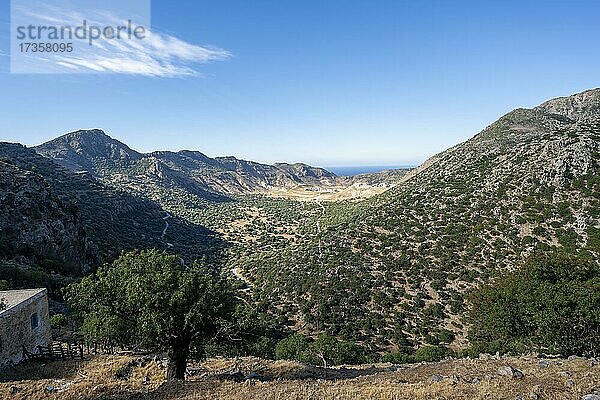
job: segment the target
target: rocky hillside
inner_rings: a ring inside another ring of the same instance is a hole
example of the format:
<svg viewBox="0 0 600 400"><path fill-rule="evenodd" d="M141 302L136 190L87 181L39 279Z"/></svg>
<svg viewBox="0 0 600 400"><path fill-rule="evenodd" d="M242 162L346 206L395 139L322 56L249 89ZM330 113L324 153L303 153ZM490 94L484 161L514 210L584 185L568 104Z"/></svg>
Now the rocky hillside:
<svg viewBox="0 0 600 400"><path fill-rule="evenodd" d="M464 293L474 286L519 263L522 259L536 250L561 249L568 252L585 252L598 259L600 250L600 89L554 100L532 109L517 109L507 114L468 141L437 155L403 177L395 188L364 202L358 207L322 217L336 222L281 251L256 253L240 261L240 270L253 279L258 301L275 305L275 311L299 329L310 332L328 332L355 340L363 340L378 348L395 348L412 342L449 343L463 331L463 323L458 317L464 310Z"/></svg>
<svg viewBox="0 0 600 400"><path fill-rule="evenodd" d="M396 185L401 179L404 176L411 170L407 168L405 169L398 169L386 170L378 172L361 174L350 176L339 177L339 181L349 185L356 184L364 184L374 186L391 187Z"/></svg>
<svg viewBox="0 0 600 400"><path fill-rule="evenodd" d="M81 266L85 271L94 260L93 253L89 243L76 205L71 202L64 202L54 194L48 182L38 173L14 165L11 158L1 157L0 162L0 258L6 259L23 258L32 260L55 259Z"/></svg>
<svg viewBox="0 0 600 400"><path fill-rule="evenodd" d="M138 248L172 249L188 259L212 258L216 262L223 245L217 235L205 228L169 215L159 205L148 199L133 195L107 186L85 173L77 173L67 170L35 152L18 144L0 143L0 195L2 212L0 216L0 235L2 246L2 259L25 257L32 265L46 258L74 263L84 271L103 262L111 260L122 251ZM111 148L110 152L126 159L130 156L116 148Z"/></svg>
<svg viewBox="0 0 600 400"><path fill-rule="evenodd" d="M41 145L35 148L38 153L53 159L59 164L67 168L77 172L82 171L88 171L98 173L103 171L131 165L142 158L142 154L132 150L124 144L108 136L101 130L94 129L92 130L81 130L64 135Z"/></svg>
<svg viewBox="0 0 600 400"><path fill-rule="evenodd" d="M159 190L177 188L210 200L218 200L224 196L262 192L274 187L285 188L301 185L329 186L334 184L337 177L326 170L302 164L279 164L269 165L227 157L210 158L200 152L183 150L178 152L160 151L144 154L133 151L123 143L111 138L100 130L83 130L67 134L36 147L37 152L74 171L88 171L108 183L124 186L143 185L147 188L154 186Z"/></svg>
<svg viewBox="0 0 600 400"><path fill-rule="evenodd" d="M207 258L218 265L222 262L223 249L228 246L217 234L203 227L210 221L211 226L220 228L233 218L222 214L238 215L232 197L244 193L264 193L271 188L326 187L339 184L342 179L323 169L300 164L280 163L272 166L230 157L211 158L194 151L139 153L99 130L82 130L65 135L32 149L16 144L0 143L0 152L3 184L1 193L3 214L0 220L3 259L17 261L14 257L25 257L24 264L35 264L45 259L71 263L83 272L102 262L111 260L122 251L137 248L162 248L174 251L188 259Z"/></svg>

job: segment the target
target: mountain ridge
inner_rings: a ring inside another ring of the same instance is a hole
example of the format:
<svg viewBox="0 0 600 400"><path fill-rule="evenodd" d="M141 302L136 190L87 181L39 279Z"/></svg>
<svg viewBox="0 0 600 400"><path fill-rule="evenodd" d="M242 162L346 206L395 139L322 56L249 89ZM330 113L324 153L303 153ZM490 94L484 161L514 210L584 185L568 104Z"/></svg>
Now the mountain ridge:
<svg viewBox="0 0 600 400"><path fill-rule="evenodd" d="M173 250L202 255L202 246L215 246L210 240L197 244L195 233L206 220L217 232L224 232L240 245L230 260L234 271L251 285L249 293L259 305L269 305L274 318L307 334L330 333L380 349L392 349L416 343L438 344L464 341L464 325L459 317L466 307L465 297L470 290L515 267L532 253L561 251L600 259L600 89L596 89L564 98L554 99L529 109L519 108L504 115L467 140L435 155L413 171L391 171L366 177L335 177L326 171L301 164L278 163L276 167L230 157L211 158L194 151L138 153L101 132L77 133L73 142L69 137L22 152L20 158L36 157L37 168L55 169L53 160L42 155L66 158L68 165L91 165L88 174L75 174L109 190L112 196L129 196L122 199L128 213L146 209L143 220L152 220L152 232L163 231L165 212L183 220L169 220L169 235L174 234L179 222L180 241ZM322 204L329 179L338 184L343 178L348 191L359 190L363 178L373 185L383 185L381 190L365 201ZM280 188L291 187L310 200L299 206L297 202L233 195L268 193L270 184ZM120 230L135 225L123 241L148 229L135 215L131 222L120 225ZM134 244L142 247L167 245L162 241L143 240ZM104 203L102 216L115 219ZM70 180L61 174L55 181L58 190L62 180ZM101 230L115 229L102 221ZM95 138L102 142L96 150L93 145ZM115 246L110 240L101 247Z"/></svg>
<svg viewBox="0 0 600 400"><path fill-rule="evenodd" d="M53 159L60 164L72 170L86 170L101 178L107 178L114 174L153 175L188 188L196 186L193 191L211 193L217 195L241 194L264 191L272 187L292 187L298 185L333 185L337 179L336 175L321 168L298 163L294 164L278 163L271 165L248 161L229 156L211 158L198 151L182 150L176 152L168 151L155 151L144 154L131 149L125 144L107 135L104 131L97 129L70 132L33 148L40 154ZM185 173L190 180L180 182L178 173Z"/></svg>

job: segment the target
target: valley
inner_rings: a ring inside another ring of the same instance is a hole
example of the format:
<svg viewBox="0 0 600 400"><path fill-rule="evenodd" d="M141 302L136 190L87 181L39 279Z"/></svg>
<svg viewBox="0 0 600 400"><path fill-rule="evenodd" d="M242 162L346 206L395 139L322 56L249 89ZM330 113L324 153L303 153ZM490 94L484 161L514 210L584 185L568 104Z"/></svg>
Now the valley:
<svg viewBox="0 0 600 400"><path fill-rule="evenodd" d="M55 296L60 301L60 288L113 259L123 251L155 248L177 254L188 264L195 260L225 273L236 283L239 297L259 310L285 334L296 332L313 338L326 334L361 345L370 355L407 351L424 345L443 346L458 352L469 346L467 313L470 293L484 283L492 282L517 267L533 253L559 251L598 260L600 256L600 89L552 100L532 109L515 109L468 140L434 156L419 167L341 178L323 169L301 164L262 164L230 157L210 158L196 151L139 153L99 130L75 131L31 149L7 142L0 145L2 192L3 271L0 277L8 287L25 287L50 282ZM20 210L10 198L25 206Z"/></svg>
<svg viewBox="0 0 600 400"><path fill-rule="evenodd" d="M600 400L600 85L597 78L600 1L512 2L434 1L125 1L9 0L4 6L4 45L0 45L0 339L0 399L57 399L472 400ZM66 43L26 43L21 27L92 27L107 34L92 41L76 34ZM145 31L144 37L108 35L126 21Z"/></svg>

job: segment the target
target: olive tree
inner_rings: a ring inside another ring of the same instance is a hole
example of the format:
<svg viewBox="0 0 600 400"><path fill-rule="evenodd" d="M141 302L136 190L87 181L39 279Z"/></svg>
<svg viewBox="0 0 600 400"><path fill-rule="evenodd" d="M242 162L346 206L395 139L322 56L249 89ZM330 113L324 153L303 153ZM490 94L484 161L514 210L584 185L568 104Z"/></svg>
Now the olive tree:
<svg viewBox="0 0 600 400"><path fill-rule="evenodd" d="M155 250L125 253L110 265L103 266L93 275L84 278L78 283L68 286L66 296L69 303L81 320L83 336L90 340L101 340L107 343L139 347L156 351L166 351L169 359L167 380L184 379L187 361L192 345L212 337L234 309L234 294L229 283L212 270L196 265L189 267L184 266L179 257Z"/></svg>

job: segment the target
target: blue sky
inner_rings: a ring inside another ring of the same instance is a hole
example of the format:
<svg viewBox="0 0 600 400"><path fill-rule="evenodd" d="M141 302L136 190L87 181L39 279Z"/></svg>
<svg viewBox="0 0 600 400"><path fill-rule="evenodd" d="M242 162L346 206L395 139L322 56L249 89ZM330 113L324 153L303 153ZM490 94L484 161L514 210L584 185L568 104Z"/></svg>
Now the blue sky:
<svg viewBox="0 0 600 400"><path fill-rule="evenodd" d="M9 73L9 2L0 2L0 140L34 145L75 129L98 127L139 151L193 149L212 155L231 155L264 162L300 161L318 165L399 165L420 163L431 155L468 138L505 113L516 107L532 107L547 99L599 86L600 56L600 2L594 1L365 1L247 1L178 1L152 0L152 27L189 44L221 49L231 54L223 60L192 65L197 76L153 77L135 74L72 74L18 75Z"/></svg>

